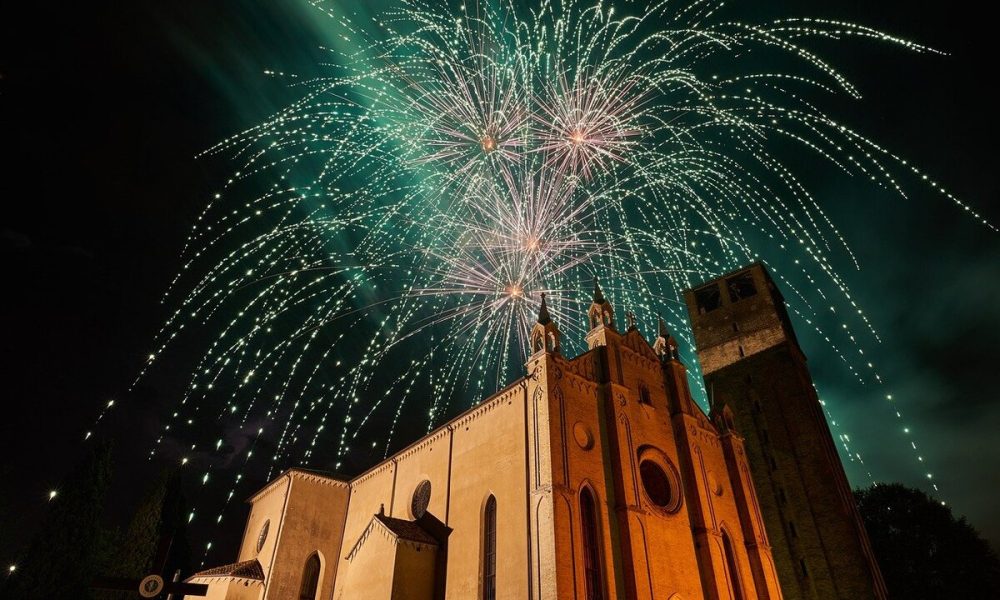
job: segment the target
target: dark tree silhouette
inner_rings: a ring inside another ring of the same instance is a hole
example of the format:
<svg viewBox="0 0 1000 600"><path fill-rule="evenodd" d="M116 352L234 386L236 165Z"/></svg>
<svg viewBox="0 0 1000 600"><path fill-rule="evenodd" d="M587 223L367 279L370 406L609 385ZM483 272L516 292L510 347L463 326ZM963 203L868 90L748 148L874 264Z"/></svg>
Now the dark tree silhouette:
<svg viewBox="0 0 1000 600"><path fill-rule="evenodd" d="M133 515L125 534L108 535L116 540L115 547L108 555L112 560L100 570L102 575L128 578L140 580L145 576L154 573L162 575L166 581L170 581L175 570L180 569L183 576L190 575L190 550L186 536L185 502L182 494L180 473L176 471L165 471L153 485ZM97 590L92 594L101 600L136 598L135 592L120 592ZM170 538L172 542L165 564L153 564L163 538Z"/></svg>
<svg viewBox="0 0 1000 600"><path fill-rule="evenodd" d="M855 491L856 500L889 591L891 598L929 600L962 598L977 599L1000 598L1000 560L992 548L964 518L956 519L949 508L934 500L921 491L898 484L883 484Z"/></svg>
<svg viewBox="0 0 1000 600"><path fill-rule="evenodd" d="M108 549L102 525L102 515L111 478L112 465L110 444L98 444L68 477L43 519L16 572L9 577L2 591L2 597L21 600L43 599L47 600L85 598L89 597L88 586L95 569L105 562L106 558L101 554Z"/></svg>

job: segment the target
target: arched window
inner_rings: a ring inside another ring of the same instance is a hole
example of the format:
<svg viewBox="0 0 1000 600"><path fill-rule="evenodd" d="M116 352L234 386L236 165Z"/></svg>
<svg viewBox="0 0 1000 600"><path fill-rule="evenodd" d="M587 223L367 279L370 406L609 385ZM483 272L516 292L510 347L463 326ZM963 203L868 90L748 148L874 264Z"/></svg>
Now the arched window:
<svg viewBox="0 0 1000 600"><path fill-rule="evenodd" d="M495 600L496 592L496 498L491 494L486 502L484 510L483 535L483 546L482 567L483 577L482 596L483 600Z"/></svg>
<svg viewBox="0 0 1000 600"><path fill-rule="evenodd" d="M597 522L597 516L596 505L593 494L589 488L584 488L580 496L580 505L583 534L583 540L586 593L585 600L604 600L604 587L601 566L600 537Z"/></svg>
<svg viewBox="0 0 1000 600"><path fill-rule="evenodd" d="M321 566L320 559L317 553L313 553L307 560L303 572L299 595L299 600L315 600L317 596Z"/></svg>
<svg viewBox="0 0 1000 600"><path fill-rule="evenodd" d="M727 532L723 530L722 538L727 567L729 571L729 578L732 590L732 598L735 600L743 600L743 595L740 581L739 572L735 555L731 540Z"/></svg>

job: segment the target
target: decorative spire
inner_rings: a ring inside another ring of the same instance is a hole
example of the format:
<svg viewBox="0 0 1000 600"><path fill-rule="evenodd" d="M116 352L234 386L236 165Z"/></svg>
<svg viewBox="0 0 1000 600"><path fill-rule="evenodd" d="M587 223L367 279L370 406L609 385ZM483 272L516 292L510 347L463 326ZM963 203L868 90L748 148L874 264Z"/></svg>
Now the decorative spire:
<svg viewBox="0 0 1000 600"><path fill-rule="evenodd" d="M545 300L546 294L542 292L541 297L541 302L538 315L537 322L542 325L546 325L551 323L551 318Z"/></svg>
<svg viewBox="0 0 1000 600"><path fill-rule="evenodd" d="M593 303L599 305L604 304L606 301L601 288L598 281L598 279L595 275L594 280L594 296Z"/></svg>
<svg viewBox="0 0 1000 600"><path fill-rule="evenodd" d="M679 360L677 349L677 342L670 334L662 317L658 316L658 336L653 346L653 350L663 361L674 360Z"/></svg>
<svg viewBox="0 0 1000 600"><path fill-rule="evenodd" d="M558 352L560 343L560 334L558 328L552 319L547 306L546 299L546 294L542 293L537 320L537 322L532 328L530 335L530 352L534 355L540 352Z"/></svg>

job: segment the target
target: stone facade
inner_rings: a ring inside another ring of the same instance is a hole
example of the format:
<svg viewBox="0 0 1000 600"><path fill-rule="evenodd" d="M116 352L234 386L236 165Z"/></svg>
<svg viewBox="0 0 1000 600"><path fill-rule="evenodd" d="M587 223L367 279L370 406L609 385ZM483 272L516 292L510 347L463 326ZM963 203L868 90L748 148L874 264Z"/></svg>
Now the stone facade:
<svg viewBox="0 0 1000 600"><path fill-rule="evenodd" d="M283 474L250 499L251 509L237 563L195 575L190 581L209 584L212 598L317 599L512 599L773 600L783 598L747 453L731 412L722 411L710 418L693 402L674 340L661 324L653 346L633 327L617 330L613 309L597 288L589 314L588 352L571 359L560 354L560 333L544 305L531 336L527 375L350 482L295 468ZM258 573L261 577L235 578L232 573Z"/></svg>
<svg viewBox="0 0 1000 600"><path fill-rule="evenodd" d="M785 598L798 600L886 598L886 591L809 372L789 320L781 294L763 266L758 263L685 292L699 358L705 378L712 414L730 413L736 428L742 435Z"/></svg>

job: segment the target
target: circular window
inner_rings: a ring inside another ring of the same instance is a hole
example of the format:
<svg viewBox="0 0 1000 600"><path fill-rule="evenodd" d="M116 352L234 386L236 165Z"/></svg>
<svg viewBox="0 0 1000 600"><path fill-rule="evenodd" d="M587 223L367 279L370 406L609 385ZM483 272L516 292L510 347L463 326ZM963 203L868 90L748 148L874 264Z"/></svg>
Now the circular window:
<svg viewBox="0 0 1000 600"><path fill-rule="evenodd" d="M261 529L259 535L257 542L257 546L256 551L259 553L262 549L267 538L269 530L269 525L270 521L266 520Z"/></svg>
<svg viewBox="0 0 1000 600"><path fill-rule="evenodd" d="M680 501L679 491L674 479L657 463L650 460L641 460L640 465L640 476L644 490L648 498L656 507L669 511L674 511L679 507Z"/></svg>
<svg viewBox="0 0 1000 600"><path fill-rule="evenodd" d="M414 517L418 519L424 516L428 508L431 496L431 484L427 479L418 484L413 494L411 502L411 512Z"/></svg>

